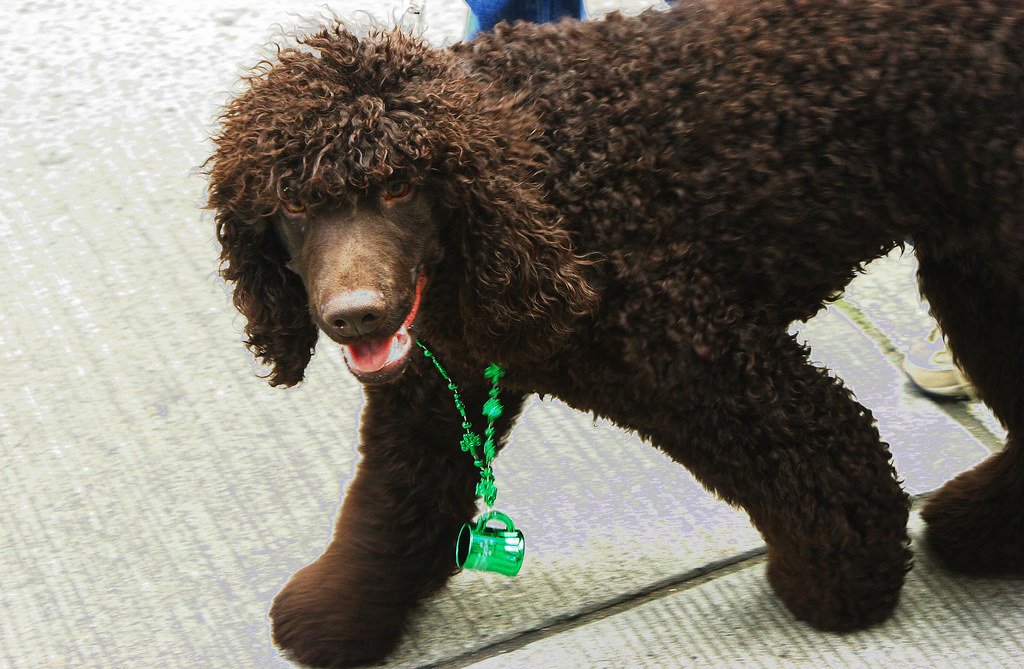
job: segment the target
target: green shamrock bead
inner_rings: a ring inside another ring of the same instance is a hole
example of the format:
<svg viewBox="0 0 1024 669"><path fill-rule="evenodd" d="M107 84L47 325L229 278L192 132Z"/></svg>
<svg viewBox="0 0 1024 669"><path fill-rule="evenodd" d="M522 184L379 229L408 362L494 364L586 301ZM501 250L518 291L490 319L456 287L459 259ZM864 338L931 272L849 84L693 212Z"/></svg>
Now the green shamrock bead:
<svg viewBox="0 0 1024 669"><path fill-rule="evenodd" d="M481 479L476 488L476 495L482 497L488 506L492 506L496 498L497 490L494 484L493 473L490 468L482 469L481 475Z"/></svg>
<svg viewBox="0 0 1024 669"><path fill-rule="evenodd" d="M461 450L465 452L475 452L477 448L481 445L481 440L479 436L471 432L467 432L463 437L461 443Z"/></svg>

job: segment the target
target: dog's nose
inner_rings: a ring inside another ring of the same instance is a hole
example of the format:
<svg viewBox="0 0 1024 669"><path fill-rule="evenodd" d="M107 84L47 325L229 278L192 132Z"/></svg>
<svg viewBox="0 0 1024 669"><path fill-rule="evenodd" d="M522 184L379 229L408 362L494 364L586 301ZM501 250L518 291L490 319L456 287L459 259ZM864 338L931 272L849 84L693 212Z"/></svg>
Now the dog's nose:
<svg viewBox="0 0 1024 669"><path fill-rule="evenodd" d="M386 302L383 294L370 291L356 291L333 298L322 308L321 313L324 323L337 336L347 338L365 337L379 328L383 321L386 313Z"/></svg>

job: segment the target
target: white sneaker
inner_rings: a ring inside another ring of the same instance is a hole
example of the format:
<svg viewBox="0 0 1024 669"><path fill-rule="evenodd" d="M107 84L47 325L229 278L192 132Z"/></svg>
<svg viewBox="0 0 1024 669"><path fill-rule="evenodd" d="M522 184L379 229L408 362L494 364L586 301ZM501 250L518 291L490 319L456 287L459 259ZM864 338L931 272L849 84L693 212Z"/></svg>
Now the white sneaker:
<svg viewBox="0 0 1024 669"><path fill-rule="evenodd" d="M911 347L903 362L904 371L913 383L924 392L931 395L947 398L970 398L976 396L973 386L956 364L937 325L924 339Z"/></svg>
<svg viewBox="0 0 1024 669"><path fill-rule="evenodd" d="M406 30L412 32L422 32L425 28L426 0L408 0L406 9L403 14L398 24Z"/></svg>

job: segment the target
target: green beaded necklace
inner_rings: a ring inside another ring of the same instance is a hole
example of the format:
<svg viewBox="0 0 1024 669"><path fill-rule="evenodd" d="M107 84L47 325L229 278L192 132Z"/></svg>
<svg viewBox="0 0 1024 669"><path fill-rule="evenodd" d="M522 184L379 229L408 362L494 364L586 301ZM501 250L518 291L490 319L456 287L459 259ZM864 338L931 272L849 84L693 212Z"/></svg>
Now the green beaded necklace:
<svg viewBox="0 0 1024 669"><path fill-rule="evenodd" d="M485 432L485 440L481 440L480 436L474 432L467 416L464 403L455 383L433 353L422 342L416 341L427 357L447 382L448 388L452 393L456 407L462 418L462 427L465 431L460 444L462 451L470 453L481 472L480 480L476 488L476 494L483 498L488 507L493 506L497 493L491 463L495 455L494 423L504 410L499 398L499 382L506 372L497 364L488 365L483 375L492 382L488 400L484 403L482 412L488 422ZM483 455L477 451L483 441Z"/></svg>
<svg viewBox="0 0 1024 669"><path fill-rule="evenodd" d="M462 450L473 456L473 462L480 470L480 481L476 486L476 495L483 498L489 509L474 522L467 522L459 533L455 548L455 560L460 569L478 570L513 576L519 573L526 550L526 541L510 517L494 508L499 489L495 486L495 473L490 467L490 461L495 460L495 422L504 410L498 396L498 383L506 372L498 365L488 365L482 375L491 381L482 413L488 420L481 440L480 435L473 431L459 387L430 350L421 341L417 341L424 354L448 384L462 419Z"/></svg>
<svg viewBox="0 0 1024 669"><path fill-rule="evenodd" d="M492 382L488 398L484 403L482 413L488 419L484 439L474 432L457 385L431 351L422 342L416 342L446 381L462 420L463 436L460 443L462 451L470 453L480 471L480 479L476 487L476 495L482 498L490 509L473 523L466 523L459 532L455 548L455 561L459 568L489 571L513 577L520 571L525 555L525 540L523 534L508 516L492 508L497 495L491 463L495 455L495 421L504 412L499 397L499 381L506 373L498 364L490 364L483 375Z"/></svg>

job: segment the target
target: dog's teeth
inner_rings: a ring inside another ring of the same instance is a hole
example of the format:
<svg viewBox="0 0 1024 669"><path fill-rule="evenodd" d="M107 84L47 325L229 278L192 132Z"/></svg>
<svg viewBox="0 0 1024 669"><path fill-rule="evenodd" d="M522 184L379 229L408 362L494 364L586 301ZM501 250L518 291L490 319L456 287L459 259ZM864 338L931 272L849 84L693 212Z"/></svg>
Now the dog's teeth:
<svg viewBox="0 0 1024 669"><path fill-rule="evenodd" d="M403 358L408 352L411 346L411 339L404 327L392 338L390 354L388 359L388 363L394 362Z"/></svg>

